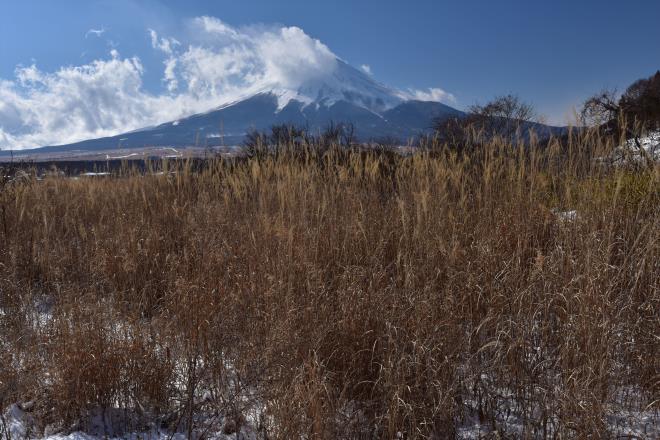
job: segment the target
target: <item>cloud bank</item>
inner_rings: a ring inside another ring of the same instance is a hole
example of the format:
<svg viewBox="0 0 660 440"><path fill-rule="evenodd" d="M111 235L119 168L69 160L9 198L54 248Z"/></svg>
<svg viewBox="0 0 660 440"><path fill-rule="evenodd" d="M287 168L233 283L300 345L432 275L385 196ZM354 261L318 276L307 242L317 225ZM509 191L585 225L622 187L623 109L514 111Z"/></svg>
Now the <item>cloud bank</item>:
<svg viewBox="0 0 660 440"><path fill-rule="evenodd" d="M214 17L198 17L187 22L185 40L160 35L154 30L147 30L152 47L162 55L162 91L148 92L143 83L145 69L139 57L124 57L114 48L106 59L99 59L84 65L63 67L54 72L44 72L35 65L17 68L11 81L0 79L0 149L15 149L69 143L91 138L107 136L165 122L212 109L262 91L278 88L296 88L309 79L332 72L337 66L337 56L326 46L297 27L268 28L264 27L235 28ZM425 91L410 90L400 93L410 99L451 101L453 97L439 88ZM87 35L101 36L102 31L90 30Z"/></svg>

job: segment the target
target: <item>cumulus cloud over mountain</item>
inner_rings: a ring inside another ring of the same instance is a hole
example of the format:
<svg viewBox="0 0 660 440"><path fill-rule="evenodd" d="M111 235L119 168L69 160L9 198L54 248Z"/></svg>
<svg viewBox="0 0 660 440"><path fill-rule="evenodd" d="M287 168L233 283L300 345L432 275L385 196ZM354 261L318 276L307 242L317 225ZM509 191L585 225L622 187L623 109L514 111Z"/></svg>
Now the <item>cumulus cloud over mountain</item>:
<svg viewBox="0 0 660 440"><path fill-rule="evenodd" d="M256 26L239 28L230 26L215 17L198 17L185 22L186 38L176 39L149 29L145 37L150 39L152 48L162 55L162 89L150 92L144 85L145 66L138 56L127 57L113 49L106 57L78 66L66 66L52 72L42 71L37 64L17 68L13 79L0 79L0 148L19 148L75 142L83 139L107 136L161 123L208 110L268 90L296 90L313 80L332 76L341 61L324 43L311 37L298 27L272 27ZM439 88L425 91L408 90L394 92L400 98L452 102L453 97Z"/></svg>

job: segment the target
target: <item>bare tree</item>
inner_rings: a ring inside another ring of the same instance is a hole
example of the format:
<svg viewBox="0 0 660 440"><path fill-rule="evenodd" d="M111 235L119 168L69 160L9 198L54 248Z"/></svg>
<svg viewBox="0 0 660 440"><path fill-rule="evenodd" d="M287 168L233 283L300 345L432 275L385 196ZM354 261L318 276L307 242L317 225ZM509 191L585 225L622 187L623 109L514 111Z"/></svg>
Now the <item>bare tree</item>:
<svg viewBox="0 0 660 440"><path fill-rule="evenodd" d="M536 120L536 114L533 107L529 104L524 102L516 95L509 94L497 97L484 105L473 105L470 109L470 113L479 115L485 118L499 118L521 122L528 122Z"/></svg>
<svg viewBox="0 0 660 440"><path fill-rule="evenodd" d="M619 117L621 110L616 96L617 94L616 90L604 90L586 100L580 113L580 119L584 125L593 126L600 126L611 121L616 121Z"/></svg>
<svg viewBox="0 0 660 440"><path fill-rule="evenodd" d="M599 126L612 127L619 124L619 118L623 117L628 126L626 130L630 130L635 123L640 123L648 128L655 129L660 128L660 70L651 77L639 80L630 85L619 99L615 90L604 90L586 100L580 114L583 124L590 126Z"/></svg>
<svg viewBox="0 0 660 440"><path fill-rule="evenodd" d="M536 114L533 108L530 104L524 102L516 95L509 94L497 97L483 106L477 104L472 106L470 110L472 114L477 116L481 129L485 130L486 134L492 136L499 136L510 138L516 135L519 128L527 123L535 122L536 118Z"/></svg>
<svg viewBox="0 0 660 440"><path fill-rule="evenodd" d="M532 123L537 123L539 119L532 105L522 101L517 95L509 94L496 97L484 105L477 104L470 106L465 116L439 120L435 122L434 127L438 138L453 145L458 149L464 149L476 132L487 138L498 136L510 139L514 138L523 130L525 135Z"/></svg>

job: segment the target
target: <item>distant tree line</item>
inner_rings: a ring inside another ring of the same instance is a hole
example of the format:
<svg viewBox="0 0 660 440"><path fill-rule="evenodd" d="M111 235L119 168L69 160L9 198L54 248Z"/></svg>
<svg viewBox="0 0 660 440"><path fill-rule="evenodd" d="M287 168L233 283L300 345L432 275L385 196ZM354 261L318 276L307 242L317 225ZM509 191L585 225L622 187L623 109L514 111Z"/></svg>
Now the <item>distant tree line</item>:
<svg viewBox="0 0 660 440"><path fill-rule="evenodd" d="M354 125L350 123L340 123L330 122L323 130L316 134L307 127L299 127L292 124L281 124L272 126L269 131L251 130L246 136L244 143L246 154L251 157L287 151L296 151L313 150L317 153L323 153L334 146L347 148L353 146L356 142Z"/></svg>

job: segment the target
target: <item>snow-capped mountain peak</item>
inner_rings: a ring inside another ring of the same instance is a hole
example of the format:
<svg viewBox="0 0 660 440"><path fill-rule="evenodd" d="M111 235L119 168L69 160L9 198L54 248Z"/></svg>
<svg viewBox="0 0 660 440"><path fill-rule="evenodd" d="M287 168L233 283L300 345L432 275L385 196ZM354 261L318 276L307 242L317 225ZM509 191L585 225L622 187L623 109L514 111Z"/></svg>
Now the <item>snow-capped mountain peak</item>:
<svg viewBox="0 0 660 440"><path fill-rule="evenodd" d="M301 102L304 107L312 105L329 107L338 102L343 101L366 109L376 113L381 113L399 105L405 100L399 92L377 82L371 77L337 58L335 68L327 72L307 79L297 86L284 86L277 84L260 89L258 94L269 93L277 97L278 101L278 110L284 109L291 101Z"/></svg>

